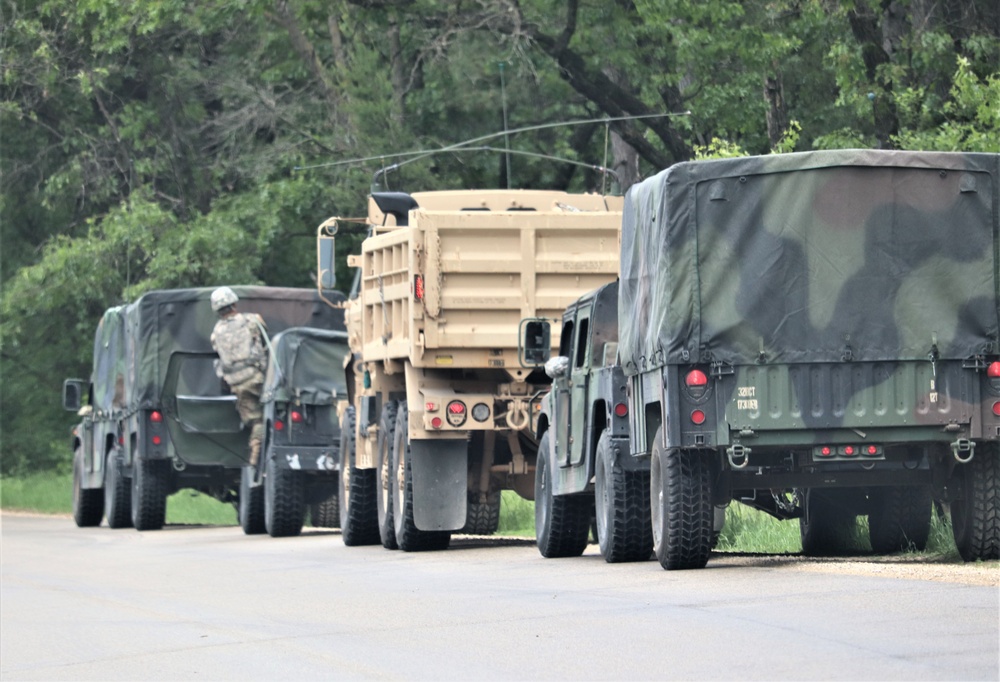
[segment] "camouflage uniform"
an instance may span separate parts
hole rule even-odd
[[[260,399],[268,357],[264,344],[264,326],[262,318],[258,314],[234,313],[218,320],[211,335],[211,343],[221,359],[221,375],[237,398],[237,408],[244,426],[251,425],[251,433],[249,441],[251,464],[257,465],[263,438],[263,415]]]

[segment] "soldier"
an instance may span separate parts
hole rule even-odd
[[[262,318],[257,314],[236,312],[238,297],[230,287],[219,287],[211,293],[211,307],[220,316],[211,335],[211,344],[221,358],[216,370],[237,397],[237,408],[244,426],[251,425],[250,444],[250,465],[257,466],[263,438],[263,414],[260,402],[261,391],[268,359],[265,347],[266,331]]]

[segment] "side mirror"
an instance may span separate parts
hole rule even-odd
[[[317,272],[317,286],[320,291],[326,291],[333,290],[336,285],[335,238],[337,231],[337,222],[335,218],[330,218],[319,226],[317,233],[317,253],[318,257]]]
[[[528,318],[521,321],[519,332],[519,360],[522,367],[538,367],[544,365],[551,355],[551,325],[549,321],[543,318]]]
[[[63,386],[63,406],[65,410],[76,412],[81,408],[83,401],[83,397],[87,389],[87,382],[79,379],[65,379]]]

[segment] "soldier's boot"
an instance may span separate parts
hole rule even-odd
[[[250,465],[254,467],[258,465],[261,446],[261,441],[258,439],[254,439],[249,442],[250,448]]]

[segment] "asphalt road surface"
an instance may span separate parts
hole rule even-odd
[[[702,571],[664,572],[655,561],[624,565],[606,565],[593,545],[581,559],[544,560],[530,541],[457,538],[446,553],[410,554],[375,547],[347,548],[335,532],[308,531],[298,538],[245,537],[237,527],[170,527],[158,532],[76,528],[68,518],[2,515],[2,574],[0,580],[0,676],[4,680],[65,679],[70,680],[449,679],[764,679],[999,680],[1000,592],[996,567],[933,566],[916,572],[903,558],[875,564],[806,562],[796,557],[714,557]]]

